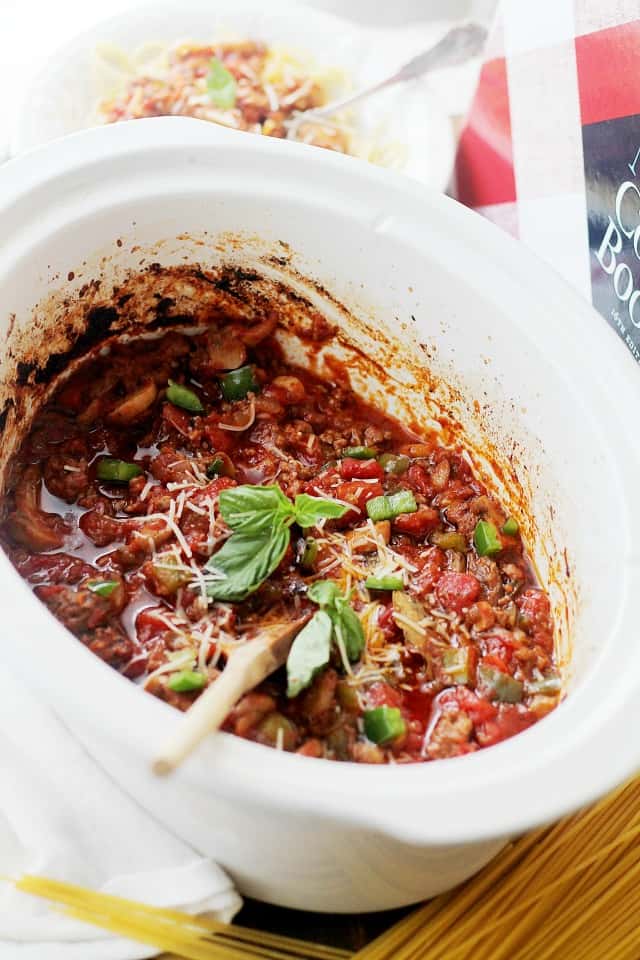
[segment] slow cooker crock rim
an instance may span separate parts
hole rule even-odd
[[[550,717],[511,740],[478,754],[441,763],[379,769],[317,761],[272,751],[224,734],[210,740],[177,776],[202,779],[223,793],[251,790],[279,809],[316,813],[356,824],[363,822],[409,843],[460,843],[514,834],[579,807],[624,779],[638,767],[640,750],[633,744],[614,740],[622,718],[640,720],[640,668],[635,675],[621,676],[617,690],[607,692],[606,703],[616,700],[605,720],[596,710],[579,732],[568,738],[564,748],[543,748],[554,731],[568,730],[575,703],[571,698]],[[561,280],[494,227],[451,201],[387,171],[366,167],[357,161],[296,144],[283,143],[220,130],[202,122],[177,118],[162,118],[85,131],[33,151],[0,171],[0,209],[41,183],[107,156],[176,148],[176,138],[188,150],[222,149],[265,156],[279,150],[304,162],[304,169],[330,167],[346,178],[367,179],[375,190],[385,190],[390,205],[394,196],[410,196],[426,210],[445,212],[453,227],[491,251],[491,259],[517,276],[531,296],[568,304],[588,332],[601,363],[592,365],[594,378],[606,387],[605,359],[616,365],[617,394],[637,404],[640,388],[637,370],[623,345],[597,314]],[[137,714],[133,740],[143,762],[175,719],[172,709],[136,689],[77,644],[48,612],[24,593],[29,623],[64,652],[64,659],[86,674],[92,693],[81,697],[83,710],[97,718],[106,717],[115,700]],[[626,604],[616,629],[633,628],[632,599],[639,585],[638,567],[630,553],[626,566]],[[640,506],[634,509],[631,480],[619,469],[631,533],[640,531]],[[630,436],[626,471],[638,466],[638,451]],[[20,579],[3,556],[3,585]],[[17,589],[29,590],[23,582],[10,588],[15,612]],[[119,734],[126,734],[121,708],[117,710]],[[544,797],[535,784],[547,787]]]

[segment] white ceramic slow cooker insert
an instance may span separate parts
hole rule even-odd
[[[277,255],[302,279],[314,279],[346,308],[364,342],[366,325],[398,337],[397,363],[388,371],[410,405],[430,402],[403,366],[404,350],[421,357],[430,371],[464,392],[440,393],[466,428],[475,451],[491,443],[513,473],[504,495],[525,502],[538,538],[533,550],[538,571],[553,596],[566,663],[567,697],[556,711],[521,735],[467,757],[424,764],[379,767],[315,760],[269,749],[225,734],[211,737],[175,777],[159,781],[150,771],[151,756],[176,722],[176,712],[120,676],[88,652],[50,615],[1,554],[0,599],[4,615],[3,657],[56,709],[113,777],[145,807],[200,852],[215,856],[248,895],[298,908],[353,912],[391,907],[423,899],[462,881],[489,860],[508,838],[593,800],[636,770],[639,761],[640,653],[635,624],[635,599],[640,593],[637,558],[640,524],[638,443],[630,429],[640,398],[640,373],[616,335],[561,280],[495,227],[450,201],[396,175],[318,149],[230,132],[198,121],[164,118],[90,130],[44,147],[0,168],[0,329],[9,349],[29,329],[46,339],[47,298],[61,288],[73,291],[96,275],[106,283],[152,259],[164,265],[194,261],[211,267],[228,261],[278,275]],[[16,358],[5,348],[0,369],[0,409],[10,399]],[[7,457],[16,428],[9,405],[0,459]],[[329,298],[317,293],[318,307],[332,309]]]

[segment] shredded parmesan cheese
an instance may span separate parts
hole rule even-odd
[[[403,625],[409,629],[414,630],[426,638],[427,634],[427,631],[421,623],[413,620],[393,609],[393,618],[395,622],[402,626]]]
[[[139,497],[140,501],[145,501],[154,485],[153,481],[148,480],[142,490]]]

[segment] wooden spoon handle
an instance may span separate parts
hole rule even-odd
[[[307,618],[265,630],[263,635],[241,646],[231,654],[222,673],[200,696],[185,714],[181,716],[174,734],[153,762],[152,769],[157,775],[166,775],[172,772],[195,748],[207,734],[219,729],[232,709],[245,693],[253,689],[264,679],[285,662],[293,638]]]

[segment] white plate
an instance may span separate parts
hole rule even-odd
[[[95,103],[111,91],[104,70],[97,69],[96,50],[101,43],[113,44],[130,53],[147,43],[171,44],[186,39],[207,42],[223,30],[308,52],[319,63],[346,69],[357,87],[386,75],[415,52],[416,37],[404,31],[380,31],[363,28],[335,17],[286,0],[270,0],[269,4],[252,0],[219,0],[214,7],[209,0],[184,0],[178,3],[162,1],[105,19],[57,48],[35,78],[18,110],[11,138],[11,152],[15,155],[43,143],[94,124]],[[383,93],[362,108],[359,114],[365,136],[383,126],[382,140],[405,144],[408,150],[403,172],[437,189],[444,190],[451,173],[455,144],[450,121],[430,88],[428,78],[407,86]]]

